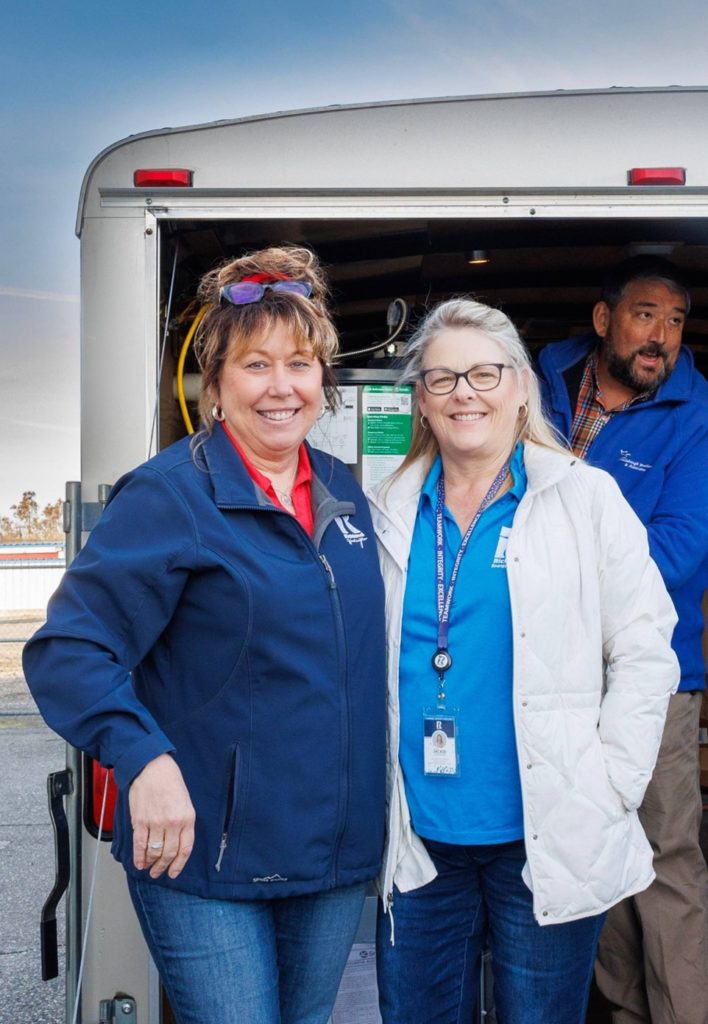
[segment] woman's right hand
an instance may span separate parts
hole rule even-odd
[[[166,870],[170,878],[177,878],[191,853],[194,842],[195,811],[178,765],[169,754],[162,754],[148,763],[132,782],[129,792],[129,803],[133,832],[133,858],[136,869],[149,868],[151,878],[157,878]]]

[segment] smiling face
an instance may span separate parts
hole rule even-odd
[[[232,341],[220,373],[214,401],[222,407],[226,424],[249,458],[258,462],[272,463],[294,455],[322,410],[322,366],[311,350],[299,344],[291,330],[282,323],[277,322],[267,335],[241,351],[236,339]]]
[[[659,280],[639,280],[629,282],[621,299],[612,311],[603,301],[597,304],[592,315],[596,332],[602,339],[599,358],[607,372],[617,383],[631,393],[654,392],[670,375],[678,359],[686,313],[685,302],[682,295],[672,290]]]
[[[491,391],[475,392],[463,378],[458,379],[455,389],[448,395],[431,395],[419,381],[417,387],[418,405],[437,441],[443,460],[493,462],[504,461],[511,452],[515,440],[520,408],[527,399],[526,386],[522,376],[514,369],[504,368],[498,386]],[[464,327],[442,331],[428,345],[422,361],[422,370],[443,367],[458,372],[465,371],[478,364],[489,363],[509,363],[508,355],[498,343],[476,328]]]

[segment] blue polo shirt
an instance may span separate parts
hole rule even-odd
[[[446,712],[455,714],[459,775],[425,775],[423,767],[423,715],[434,713],[439,679],[430,662],[437,646],[437,613],[435,579],[435,511],[441,466],[439,457],[433,465],[422,489],[410,552],[403,613],[400,664],[401,735],[400,757],[413,825],[417,835],[441,842],[465,845],[503,843],[523,837],[523,814],[512,704],[513,654],[511,613],[506,572],[506,539],[527,484],[523,461],[523,446],[518,444],[511,461],[513,487],[487,508],[479,519],[462,560],[450,612],[448,648],[454,662],[446,674]],[[446,587],[463,536],[450,512],[444,508],[445,576]]]

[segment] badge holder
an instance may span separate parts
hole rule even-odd
[[[457,716],[456,711],[448,711],[437,708],[425,708],[423,712],[423,742],[424,774],[428,776],[459,776],[460,772],[459,766]]]
[[[456,709],[448,713],[445,707],[445,676],[452,664],[452,659],[447,648],[439,647],[431,659],[433,668],[437,672],[439,680],[439,691],[437,695],[437,705],[433,708],[428,707],[423,710],[423,766],[425,775],[450,776],[459,776],[459,768],[457,717]]]

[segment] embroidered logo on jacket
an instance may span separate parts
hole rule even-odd
[[[358,544],[361,548],[368,537],[360,529],[350,522],[349,515],[335,517],[335,521],[340,531],[349,545]]]
[[[273,874],[275,875],[261,877],[257,876],[252,878],[252,882],[255,883],[264,882],[268,883],[275,882],[288,882],[288,877],[283,877],[278,874]]]
[[[646,464],[632,458],[631,453],[627,450],[620,450],[619,461],[632,470],[640,472],[645,472],[652,468],[651,464]]]
[[[494,568],[506,568],[506,552],[510,531],[510,527],[501,526],[497,547],[491,565]]]

